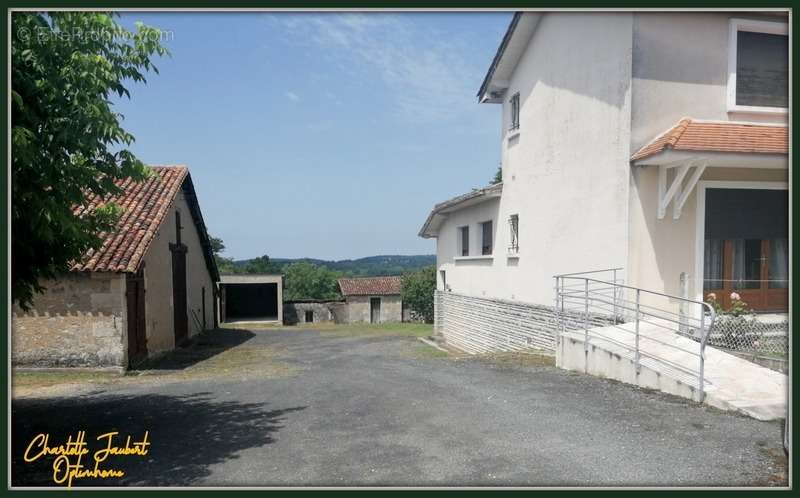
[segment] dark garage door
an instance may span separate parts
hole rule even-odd
[[[266,283],[264,284],[225,284],[225,290],[226,320],[249,318],[258,318],[277,317],[278,313],[277,292],[277,283]]]

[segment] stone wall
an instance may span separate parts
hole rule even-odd
[[[328,322],[343,323],[347,323],[347,316],[345,303],[338,301],[290,301],[283,304],[283,320],[286,325],[294,325],[300,323],[306,323],[306,312],[310,310],[313,314],[313,323],[320,323]]]
[[[350,296],[346,297],[348,312],[347,323],[370,323],[370,298],[377,297],[381,299],[380,323],[395,322],[403,322],[402,301],[400,295],[385,295],[381,296]]]
[[[105,273],[71,273],[57,280],[45,282],[46,292],[36,296],[32,309],[26,312],[15,306],[12,317],[12,363],[16,366],[55,367],[77,366],[86,367],[124,367],[126,363],[127,344],[126,337],[125,276],[121,274]]]
[[[535,349],[551,352],[555,352],[556,328],[554,309],[550,307],[518,302],[467,296],[449,292],[435,291],[435,319],[434,330],[443,336],[446,342],[463,351],[470,353],[481,353]]]

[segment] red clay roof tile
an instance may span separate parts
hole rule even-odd
[[[690,118],[683,118],[674,126],[639,150],[630,158],[633,161],[649,157],[660,153],[669,148],[676,150],[768,154],[788,154],[788,128],[782,125],[762,124],[747,124],[732,122],[711,122],[697,121]]]
[[[402,278],[398,276],[389,276],[387,277],[346,278],[339,279],[338,282],[343,296],[356,295],[393,295],[401,293],[402,285]]]
[[[123,189],[123,193],[104,200],[94,196],[90,197],[86,205],[74,208],[75,215],[91,211],[100,205],[113,201],[123,209],[115,231],[102,234],[102,246],[97,250],[89,250],[77,264],[73,265],[72,271],[136,272],[159,227],[164,220],[188,173],[186,166],[153,166],[153,176],[142,182],[133,182],[130,178],[119,180],[116,184]]]

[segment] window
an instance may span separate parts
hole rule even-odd
[[[704,294],[715,293],[715,299],[726,308],[731,305],[731,293],[736,292],[749,308],[759,311],[784,311],[788,309],[788,217],[789,207],[787,190],[751,188],[747,189],[725,188],[710,188],[705,191],[705,239],[703,271],[704,275]]]
[[[313,323],[314,321],[314,315],[313,310],[306,310],[305,313],[305,322],[308,323]]]
[[[520,118],[520,96],[518,92],[511,97],[509,101],[510,109],[510,130],[515,130],[519,129],[520,125],[519,116]]]
[[[519,250],[519,219],[518,214],[514,214],[509,217],[510,239],[509,253],[516,254]]]
[[[788,24],[779,22],[757,21],[738,19],[731,19],[729,47],[728,111],[786,113],[788,106]]]
[[[469,226],[464,226],[459,228],[459,252],[460,256],[469,256]]]
[[[493,242],[492,237],[493,237],[492,230],[492,220],[485,222],[481,223],[482,237],[482,255],[491,255]]]

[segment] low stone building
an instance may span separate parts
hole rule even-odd
[[[68,366],[125,368],[146,358],[172,349],[197,333],[216,326],[215,289],[219,276],[189,171],[185,166],[152,167],[153,175],[140,183],[128,179],[117,183],[124,193],[109,199],[124,210],[116,229],[104,235],[99,250],[90,251],[60,279],[42,282],[47,291],[35,296],[31,310],[24,311],[15,305],[12,317],[12,363],[17,366],[57,367]],[[78,210],[97,208],[101,201],[90,197]]]
[[[297,300],[284,303],[283,321],[287,325],[293,325],[305,323],[347,323],[347,304],[342,300]]]
[[[344,278],[338,280],[341,293],[347,305],[347,323],[379,323],[409,321],[410,313],[403,304],[401,296],[402,284],[402,278],[398,276],[382,277]]]

